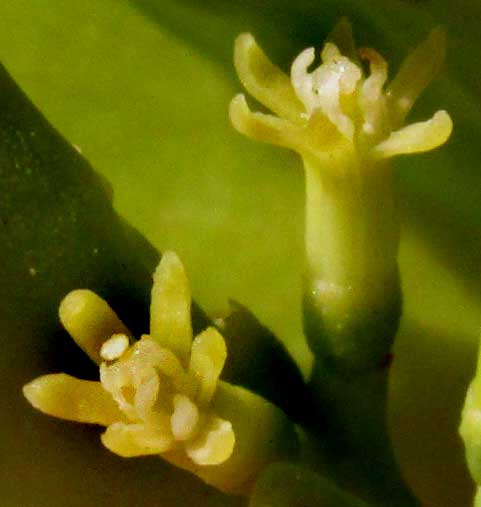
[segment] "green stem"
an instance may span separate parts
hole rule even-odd
[[[344,157],[331,157],[328,168],[317,160],[305,158],[306,186],[306,251],[308,267],[304,300],[304,321],[306,337],[316,359],[310,385],[318,404],[317,414],[322,426],[313,430],[319,437],[317,450],[322,457],[321,468],[342,486],[374,505],[409,507],[420,505],[404,483],[393,453],[386,425],[387,375],[391,349],[401,313],[401,294],[397,262],[399,226],[391,166],[385,162],[378,164],[362,162],[359,157],[349,153]]]
[[[398,269],[396,260],[399,240],[399,222],[392,184],[392,172],[389,164],[361,165],[357,157],[350,157],[333,167],[325,168],[312,160],[304,159],[306,176],[306,249],[308,268],[304,301],[305,328],[306,336],[313,353],[329,367],[350,374],[355,371],[368,371],[383,363],[390,350],[400,315],[400,291]]]
[[[386,409],[388,364],[372,372],[349,378],[343,378],[318,361],[316,361],[311,380],[311,386],[320,408],[318,414],[322,426],[312,430],[316,433],[309,442],[315,446],[312,452],[322,459],[316,464],[325,474],[331,477],[342,487],[373,505],[395,507],[412,507],[420,505],[404,482],[393,452],[386,424]]]

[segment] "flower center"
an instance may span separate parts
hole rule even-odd
[[[318,110],[322,111],[337,127],[342,134],[352,140],[354,133],[354,126],[352,120],[344,113],[342,105],[355,94],[358,83],[362,77],[362,73],[359,67],[346,57],[342,55],[336,45],[330,43],[326,43],[321,53],[322,64],[310,73],[307,69],[315,59],[315,48],[309,48],[303,51],[294,61],[291,68],[291,81],[296,94],[303,104],[306,110],[306,115],[308,119]]]

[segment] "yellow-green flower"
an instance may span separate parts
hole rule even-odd
[[[99,424],[107,427],[101,438],[105,447],[123,457],[161,454],[166,460],[191,471],[220,489],[235,493],[246,493],[261,468],[296,445],[296,437],[292,426],[281,411],[262,398],[242,388],[230,385],[219,380],[227,355],[224,338],[214,327],[210,327],[193,338],[190,313],[191,300],[189,284],[182,264],[174,253],[166,252],[155,273],[152,291],[150,333],[133,342],[132,335],[105,301],[91,291],[81,289],[69,293],[62,302],[59,311],[62,323],[77,343],[95,362],[100,363],[100,382],[81,380],[65,374],[51,374],[37,378],[24,387],[24,394],[33,406],[50,415],[78,422]]]
[[[429,120],[403,126],[405,118],[417,98],[438,71],[444,60],[444,32],[438,28],[407,57],[393,80],[387,85],[388,64],[373,48],[356,48],[350,24],[344,18],[337,25],[320,52],[321,64],[310,71],[316,57],[314,48],[305,49],[294,59],[289,76],[269,61],[250,33],[241,35],[235,42],[234,62],[240,79],[248,92],[274,114],[250,111],[244,95],[237,95],[230,104],[230,117],[237,130],[254,139],[289,148],[301,154],[305,172],[305,243],[307,270],[304,294],[304,330],[313,354],[327,367],[349,374],[378,368],[388,357],[400,318],[401,298],[397,259],[400,233],[397,193],[393,184],[393,169],[388,159],[396,155],[428,151],[444,143],[452,132],[452,120],[446,111],[440,110]]]
[[[408,57],[392,82],[386,87],[388,65],[382,56],[372,48],[356,49],[348,21],[342,20],[338,25],[320,52],[321,64],[313,70],[309,71],[316,58],[314,47],[303,50],[292,63],[290,77],[270,62],[259,47],[251,34],[244,34],[238,37],[235,48],[235,64],[240,79],[249,93],[275,114],[251,113],[243,95],[238,95],[232,100],[230,112],[234,126],[241,132],[256,139],[284,146],[299,152],[305,159],[313,158],[334,172],[343,170],[346,158],[360,158],[365,163],[381,160],[395,155],[428,151],[444,143],[451,133],[452,123],[448,114],[441,109],[429,120],[402,127],[404,119],[417,98],[437,72],[444,58],[444,33],[439,29],[433,30],[427,40]],[[370,69],[367,75],[363,70],[363,60]]]

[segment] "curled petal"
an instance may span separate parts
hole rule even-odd
[[[435,113],[433,117],[429,120],[412,124],[392,133],[387,140],[383,141],[372,150],[372,156],[377,159],[390,157],[401,154],[407,154],[423,152],[431,150],[443,144],[450,136],[452,129],[452,120],[446,111],[441,110]]]
[[[318,97],[313,88],[312,76],[308,71],[308,67],[311,66],[315,59],[315,51],[313,47],[310,47],[301,52],[292,63],[291,70],[291,79],[293,88],[296,94],[304,105],[307,113],[310,114],[316,106]]]
[[[167,451],[171,449],[174,443],[172,437],[167,432],[165,435],[159,432],[154,432],[147,428],[142,424],[127,424],[118,422],[109,426],[105,432],[101,435],[101,439],[104,446],[112,452],[122,457],[132,457],[159,454]]]
[[[445,60],[445,52],[446,38],[444,30],[438,27],[432,31],[426,39],[410,54],[406,58],[402,64],[397,74],[387,89],[387,94],[389,98],[389,105],[391,112],[391,120],[395,128],[401,124],[417,98],[439,72]]]
[[[383,57],[376,51],[370,48],[363,48],[359,50],[361,58],[368,60],[370,67],[370,75],[363,83],[360,92],[359,99],[359,103],[363,116],[363,134],[370,135],[380,131],[382,122],[385,115],[385,102],[383,94],[383,87],[387,79],[387,63]]]
[[[353,62],[357,64],[360,64],[356,48],[356,44],[353,35],[351,23],[349,21],[346,17],[342,17],[335,26],[328,36],[326,40],[331,42],[339,48],[340,53],[348,58]]]
[[[322,64],[312,72],[308,72],[308,68],[313,62],[315,57],[314,48],[309,48],[303,51],[294,61],[291,68],[291,78],[293,86],[299,98],[303,103],[306,109],[308,118],[316,111],[321,110],[346,138],[352,140],[354,129],[353,123],[349,116],[344,112],[341,102],[346,105],[352,102],[357,83],[361,77],[360,68],[347,58],[341,55],[337,47],[333,43],[327,42],[321,52]]]
[[[226,461],[231,455],[233,451],[235,443],[235,436],[234,431],[230,422],[217,417],[212,417],[204,427],[201,433],[191,442],[186,445],[186,453],[194,462],[200,465],[217,465]]]
[[[241,133],[253,139],[264,142],[292,149],[296,151],[302,151],[304,142],[301,128],[287,120],[270,115],[257,112],[251,112],[243,95],[239,93],[231,102],[229,112],[233,126]]]
[[[84,289],[71,291],[62,301],[59,308],[59,316],[62,324],[82,350],[86,352],[92,360],[98,364],[103,360],[100,355],[100,351],[102,344],[114,334],[121,334],[130,337],[131,333],[121,321],[116,314],[106,302],[92,291]]]
[[[107,426],[116,421],[121,421],[125,418],[108,392],[104,390],[99,382],[81,380],[65,374],[50,374],[38,378],[24,386],[23,392],[28,401],[37,409],[49,415],[67,420],[85,423],[99,424]]]
[[[246,33],[241,35],[236,39],[234,53],[234,63],[239,77],[246,90],[257,100],[279,116],[294,122],[299,121],[304,109],[293,90],[289,77],[276,66],[272,64],[260,48],[251,34]]]
[[[153,276],[154,281],[152,289],[150,330],[151,337],[160,345],[173,351],[183,362],[187,362],[192,340],[191,311],[191,296],[189,282],[184,268],[178,256],[172,252],[165,252]]]
[[[198,395],[198,400],[200,404],[205,404],[210,401],[215,391],[217,382],[223,368],[227,355],[226,345],[223,337],[215,328],[211,327],[198,335],[193,342],[191,356],[190,369],[198,379],[200,383],[200,391]]]

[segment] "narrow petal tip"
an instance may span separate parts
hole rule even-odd
[[[65,374],[49,374],[37,378],[24,386],[23,391],[24,396],[33,407],[45,414],[67,420],[95,424],[107,425],[115,421],[123,420],[123,416],[116,404],[111,397],[101,386],[99,382],[78,379]]]
[[[229,116],[232,124],[236,130],[242,133],[247,135],[247,132],[244,131],[245,118],[250,112],[249,108],[247,104],[245,96],[242,94],[237,94],[231,101],[229,107]]]
[[[39,390],[39,381],[42,377],[34,380],[23,386],[22,391],[24,396],[31,405],[35,408],[42,411],[41,406],[41,387]]]
[[[191,309],[191,295],[190,286],[185,268],[177,255],[173,252],[168,251],[163,254],[160,262],[153,276],[153,285],[151,294],[150,321],[150,336],[160,345],[166,347],[173,351],[185,363],[189,354],[192,338]]]
[[[23,393],[28,402],[36,409],[46,414],[60,417],[60,413],[64,413],[65,406],[63,406],[62,401],[70,398],[68,376],[64,374],[51,374],[44,375],[33,380],[23,387]]]
[[[419,96],[439,73],[444,64],[446,55],[446,31],[441,27],[436,27],[429,34],[426,39],[419,44],[406,58],[402,64],[397,74],[390,84],[387,90],[387,94],[389,98],[391,111],[391,120],[393,125],[397,126],[401,125],[405,117]]]
[[[234,62],[237,62],[239,58],[244,51],[248,51],[252,47],[256,45],[255,37],[249,32],[245,32],[238,35],[235,40],[234,47]]]
[[[238,94],[232,99],[229,109],[229,113],[232,124],[237,131],[246,136],[252,139],[292,149],[298,151],[302,151],[304,142],[302,134],[301,128],[285,119],[268,114],[257,112],[252,112],[249,107],[243,94]]]
[[[303,111],[302,105],[297,98],[291,86],[289,77],[278,67],[272,63],[258,45],[251,33],[244,33],[237,37],[234,46],[234,65],[240,80],[247,91],[257,100],[271,111],[279,116],[296,122],[299,118]]]
[[[426,121],[414,123],[394,132],[384,141],[375,147],[372,151],[372,156],[377,159],[386,158],[402,154],[411,154],[424,152],[432,150],[440,146],[446,142],[450,136],[453,128],[452,119],[446,111],[440,110],[434,114],[432,118]]]

